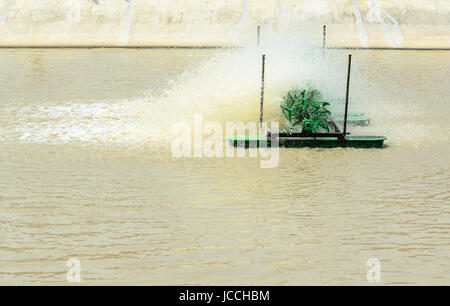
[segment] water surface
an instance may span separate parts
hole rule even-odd
[[[221,51],[195,50],[99,50],[0,50],[0,57],[0,284],[66,284],[66,260],[76,256],[81,262],[83,284],[214,285],[285,285],[336,284],[366,285],[367,259],[378,258],[381,262],[382,284],[450,284],[449,141],[450,52],[441,51],[353,51],[352,108],[364,112],[373,120],[370,127],[351,128],[351,132],[384,135],[388,137],[385,149],[281,149],[278,168],[261,169],[258,158],[172,158],[168,131],[156,128],[193,108],[191,115],[200,109],[223,124],[231,115],[249,120],[257,120],[258,91],[232,81],[240,67],[204,75],[201,69],[193,82],[190,73]],[[346,52],[330,51],[329,57],[340,58],[333,73],[322,67],[325,90],[344,95]],[[274,86],[284,80],[273,62],[268,67],[268,108],[276,106]],[[215,89],[203,99],[194,93],[203,90]],[[214,73],[223,78],[223,91],[214,78]],[[247,92],[230,97],[234,90]],[[251,70],[246,76],[259,75]]]

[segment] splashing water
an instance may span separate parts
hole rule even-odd
[[[4,23],[5,24],[8,11],[11,5],[13,4],[14,0],[8,0],[8,1],[3,10],[0,16],[0,25],[1,27]]]
[[[132,6],[132,0],[125,0],[127,3],[124,10],[123,16],[125,25],[119,40],[119,45],[122,46],[127,44],[128,42],[129,33],[131,25],[131,21],[130,17]]]
[[[360,32],[360,38],[362,46],[367,48],[368,46],[369,48],[368,37],[367,32],[364,26],[364,23],[362,19],[358,4],[358,0],[353,0],[354,10],[355,15],[356,19],[356,23]]]
[[[158,148],[169,146],[175,136],[171,132],[173,125],[184,122],[191,126],[196,115],[201,114],[204,122],[212,121],[224,125],[228,122],[257,122],[259,118],[261,67],[261,55],[266,53],[266,87],[264,107],[264,117],[266,121],[278,121],[282,129],[284,121],[279,106],[284,94],[293,87],[313,87],[319,89],[332,104],[331,113],[342,113],[344,104],[332,100],[342,100],[345,94],[346,56],[339,51],[333,52],[323,59],[321,51],[311,48],[300,41],[290,41],[281,34],[272,40],[268,40],[259,47],[253,46],[243,49],[221,51],[207,58],[202,64],[180,74],[162,94],[155,95],[151,93],[123,100],[93,101],[69,101],[29,104],[2,105],[0,113],[0,142],[17,143],[70,144],[76,146],[117,145]],[[408,145],[438,140],[437,136],[430,138],[430,134],[447,137],[442,124],[429,124],[436,113],[423,107],[419,102],[410,102],[419,91],[402,90],[400,99],[391,97],[392,89],[384,95],[386,85],[392,83],[392,79],[384,80],[386,65],[380,69],[366,61],[367,54],[356,57],[352,73],[351,112],[363,112],[372,119],[372,125],[362,128],[361,134],[382,134],[397,142]],[[165,75],[165,68],[149,76],[149,80]],[[373,73],[379,77],[378,81],[373,81]],[[406,79],[411,78],[406,72]],[[395,82],[402,82],[402,77]],[[356,127],[351,132],[359,131]]]
[[[141,130],[152,130],[156,129],[162,132],[169,130],[171,125],[180,121],[191,123],[195,114],[202,114],[205,121],[213,121],[223,124],[234,121],[249,122],[257,122],[259,117],[259,108],[261,69],[261,51],[267,55],[266,70],[266,80],[268,85],[265,93],[264,118],[269,121],[273,120],[277,121],[281,118],[279,104],[284,93],[293,86],[307,86],[307,84],[316,84],[326,92],[333,92],[337,87],[332,86],[336,84],[326,84],[323,70],[317,68],[321,61],[321,53],[306,56],[307,50],[299,50],[299,44],[288,44],[280,39],[264,44],[263,51],[257,47],[250,47],[243,50],[229,51],[212,58],[195,71],[191,71],[182,75],[172,88],[156,101],[152,101],[142,118],[141,123],[143,127],[149,126]],[[329,76],[340,72],[330,70],[326,72]],[[165,114],[155,118],[154,113]],[[299,66],[299,70],[292,68]]]
[[[265,93],[264,118],[269,121],[273,120],[277,121],[281,118],[279,104],[284,93],[294,85],[305,86],[310,83],[320,88],[326,93],[334,92],[333,84],[325,75],[333,77],[332,69],[325,71],[319,68],[321,51],[316,56],[306,49],[299,50],[300,43],[291,44],[280,38],[261,47],[253,46],[245,49],[223,51],[210,58],[198,67],[181,74],[169,89],[160,96],[150,94],[121,101],[87,103],[71,102],[62,104],[15,105],[3,111],[4,115],[0,115],[7,123],[7,130],[0,132],[0,137],[5,141],[14,139],[27,143],[66,143],[81,144],[98,143],[143,144],[147,143],[167,145],[170,141],[172,125],[182,122],[192,124],[195,115],[202,114],[204,122],[211,121],[223,124],[234,121],[249,122],[258,122],[259,114],[261,67],[261,51],[267,55],[266,78],[268,86]],[[335,73],[345,70],[338,68]],[[342,86],[337,86],[339,92]]]
[[[367,0],[368,5],[369,9],[367,13],[367,18],[369,21],[375,19],[383,28],[385,35],[386,40],[393,46],[400,48],[402,44],[403,39],[400,33],[398,21],[385,11],[380,9],[378,0]],[[386,24],[386,19],[392,23],[394,35],[392,33],[387,23]]]

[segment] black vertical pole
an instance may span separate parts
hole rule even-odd
[[[261,27],[259,25],[257,28],[257,44],[259,47],[260,43],[260,31]]]
[[[347,123],[348,110],[349,96],[350,77],[351,65],[351,59],[352,55],[350,54],[349,53],[348,68],[347,82],[346,95],[345,107],[344,122],[343,133],[344,137],[346,135]]]
[[[261,91],[260,109],[260,125],[262,125],[263,119],[263,110],[264,96],[264,92],[265,74],[265,55],[262,55],[262,74]]]
[[[323,44],[322,48],[324,48],[325,50],[326,46],[326,25],[323,25]]]

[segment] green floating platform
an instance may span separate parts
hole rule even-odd
[[[339,147],[362,148],[383,148],[386,137],[380,136],[346,136],[343,140],[336,137],[282,137],[278,138],[279,142],[278,146],[285,148],[334,148]],[[271,138],[266,136],[254,137],[250,136],[243,137],[236,136],[226,138],[232,146],[247,148],[272,147]]]
[[[366,117],[364,113],[349,113],[348,116],[347,120],[348,124],[353,125],[362,126],[366,126],[370,125],[370,118]],[[339,123],[343,123],[345,119],[343,114],[338,114],[332,118],[335,122]]]

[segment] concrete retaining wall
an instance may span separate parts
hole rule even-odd
[[[364,37],[356,22],[355,1],[361,16],[361,20],[367,35],[367,42],[370,47],[387,47],[396,46],[389,39],[388,35],[395,36],[395,24],[389,20],[388,15],[398,21],[403,47],[450,48],[450,1],[440,0],[340,0],[332,1],[318,0],[147,0],[0,0],[0,46],[220,46],[241,45],[254,42],[257,25],[262,25],[264,35],[287,35],[296,36],[315,45],[320,45],[322,40],[322,24],[328,24],[328,45],[341,46],[364,46]],[[388,30],[380,24],[372,5],[376,4],[379,8]]]

